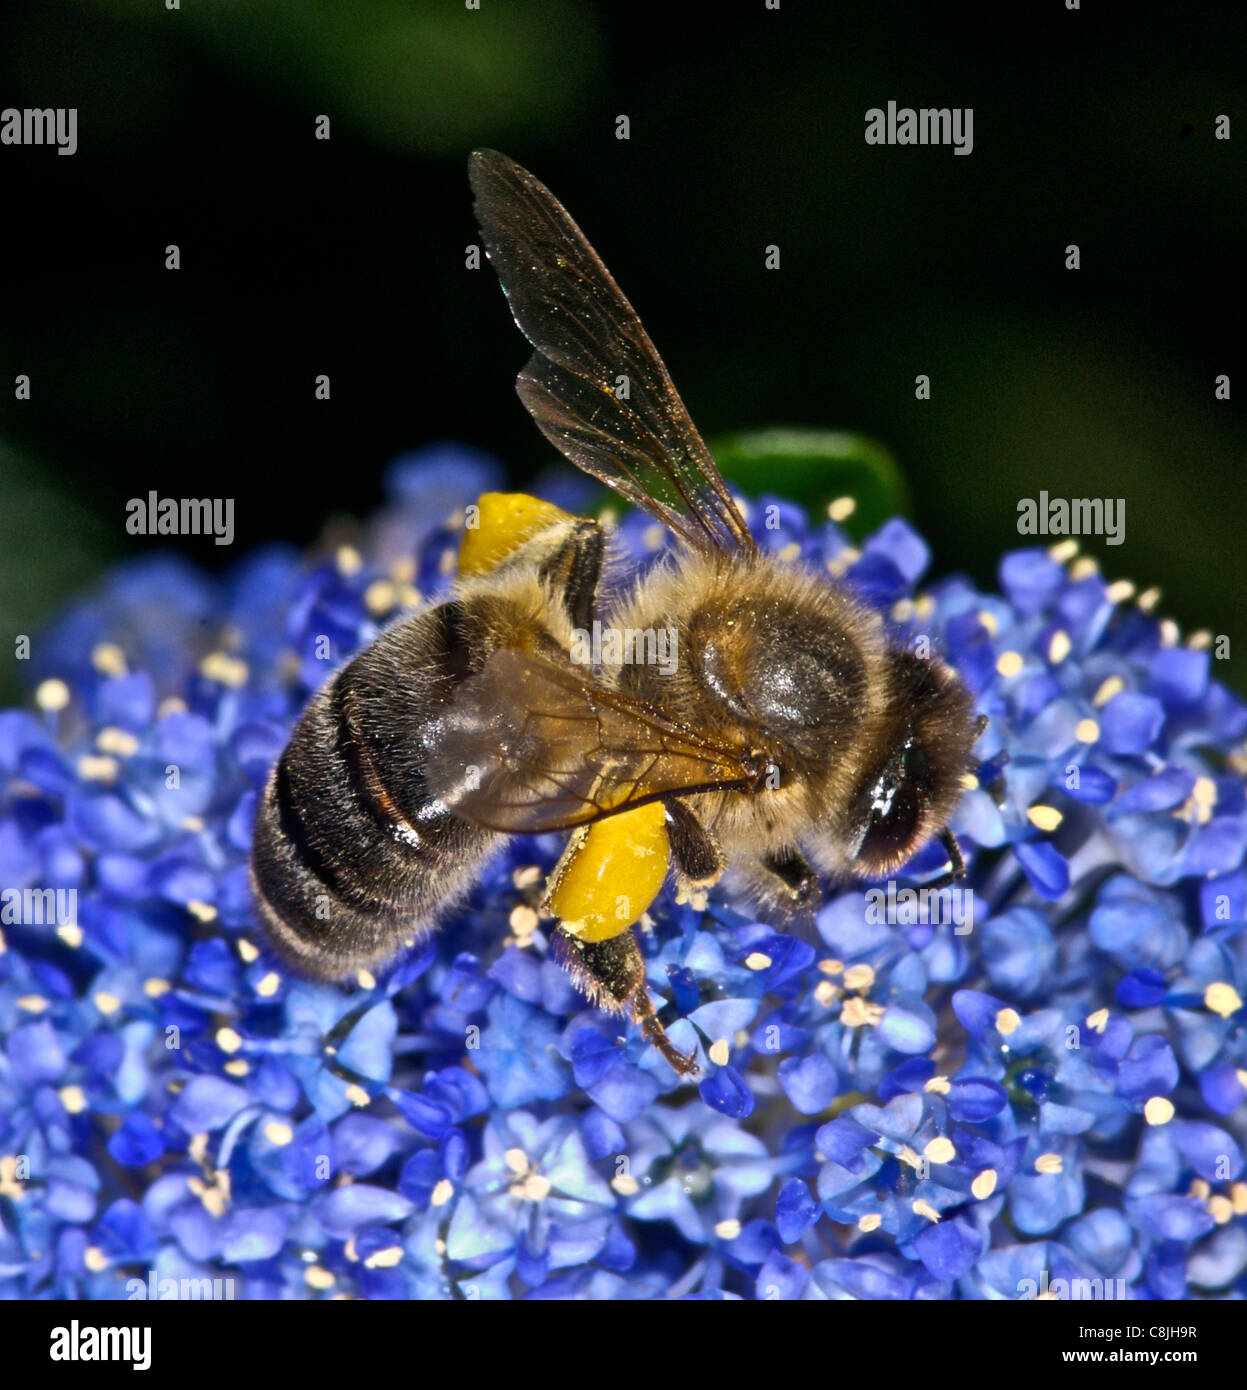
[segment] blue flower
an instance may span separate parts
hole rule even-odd
[[[217,581],[159,555],[113,571],[35,644],[30,708],[0,712],[0,1297],[124,1298],[133,1281],[230,1280],[236,1298],[1032,1298],[1114,1281],[1115,1298],[1243,1297],[1247,1292],[1247,874],[1247,708],[1217,681],[1212,655],[1066,544],[1004,556],[997,595],[954,575],[920,591],[930,551],[910,525],[894,519],[856,547],[835,521],[814,522],[782,496],[744,501],[762,547],[838,577],[880,610],[897,641],[926,644],[956,666],[990,722],[953,825],[968,860],[970,898],[901,901],[942,869],[943,850],[928,845],[889,884],[832,884],[810,932],[790,936],[724,890],[690,902],[660,895],[642,932],[651,996],[676,1046],[697,1056],[700,1077],[681,1080],[633,1027],[588,1006],[553,959],[537,903],[560,837],[513,837],[485,868],[467,903],[402,959],[339,988],[298,981],[269,950],[252,905],[246,863],[257,796],[300,708],[333,668],[403,612],[449,591],[464,507],[504,478],[493,459],[442,443],[395,461],[384,508],[350,546],[309,563],[281,548],[254,553]],[[614,540],[639,568],[661,562],[669,541],[646,516],[624,514]],[[587,482],[565,470],[540,485],[561,506],[584,506]]]

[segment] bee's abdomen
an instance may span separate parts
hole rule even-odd
[[[387,632],[313,697],[265,788],[255,824],[251,867],[257,900],[275,945],[304,973],[330,980],[391,955],[429,926],[431,919],[471,881],[498,837],[456,817],[428,794],[420,767],[422,749],[437,716],[466,667],[455,605],[444,605]]]

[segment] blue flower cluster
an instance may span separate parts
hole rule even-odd
[[[453,575],[462,507],[501,480],[492,461],[447,445],[396,462],[389,505],[366,531],[315,564],[280,549],[255,554],[218,582],[164,557],[124,566],[35,645],[32,709],[0,713],[0,1292],[9,1297],[122,1298],[211,1278],[250,1298],[1050,1298],[1078,1279],[1119,1298],[1242,1297],[1247,1290],[1247,1017],[1246,708],[1211,677],[1211,645],[1154,616],[1155,596],[1106,579],[1071,543],[1006,555],[995,595],[956,577],[916,593],[929,552],[908,524],[893,520],[857,549],[834,520],[815,525],[782,498],[757,498],[748,509],[760,545],[843,578],[880,607],[903,640],[928,644],[957,666],[991,721],[953,826],[969,858],[972,917],[885,920],[870,884],[831,894],[811,942],[754,919],[746,902],[658,900],[645,930],[650,982],[675,1046],[698,1053],[700,1077],[682,1081],[638,1034],[588,1007],[552,959],[536,903],[561,844],[555,836],[513,838],[462,911],[390,969],[341,989],[300,982],[269,951],[250,897],[246,862],[257,793],[309,691],[406,607],[444,595]],[[636,564],[652,563],[667,541],[645,517],[627,514],[615,539]],[[937,845],[917,855],[904,882],[919,885],[945,858]],[[571,508],[584,501],[579,479],[537,490]]]

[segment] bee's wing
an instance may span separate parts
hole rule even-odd
[[[714,745],[695,732],[664,718],[646,703],[614,692],[542,657],[503,648],[491,655],[480,672],[464,681],[440,721],[423,771],[430,793],[458,815],[484,827],[512,834],[561,830],[583,825],[669,795],[728,789],[755,790],[763,772],[746,754]]]
[[[516,322],[536,351],[517,379],[517,392],[547,439],[572,462],[663,523],[688,544],[703,551],[755,552],[749,530],[634,310],[567,211],[531,173],[498,152],[485,149],[473,152],[468,165],[478,223]],[[628,397],[621,400],[616,388],[620,377],[627,378]]]

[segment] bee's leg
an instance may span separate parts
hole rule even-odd
[[[817,902],[820,891],[817,873],[800,852],[792,848],[787,848],[762,858],[762,866],[778,883],[785,900],[796,907],[805,907]]]
[[[540,577],[551,582],[562,595],[568,617],[574,629],[588,629],[593,622],[604,547],[604,533],[596,520],[576,518],[569,528],[569,535],[540,566]]]
[[[712,886],[722,875],[727,864],[718,843],[682,800],[670,798],[663,802],[666,815],[666,827],[672,859],[688,888],[697,889]]]
[[[966,877],[966,866],[957,840],[951,829],[945,828],[938,837],[949,855],[950,869],[924,886],[937,890],[949,886]]]
[[[630,1013],[633,1020],[640,1024],[644,1035],[679,1074],[687,1075],[698,1071],[694,1059],[674,1048],[654,1010],[647,990],[644,960],[634,929],[630,928],[605,940],[590,941],[574,936],[560,927],[553,932],[552,947],[555,957],[571,977],[574,984],[597,1007],[616,1014]]]

